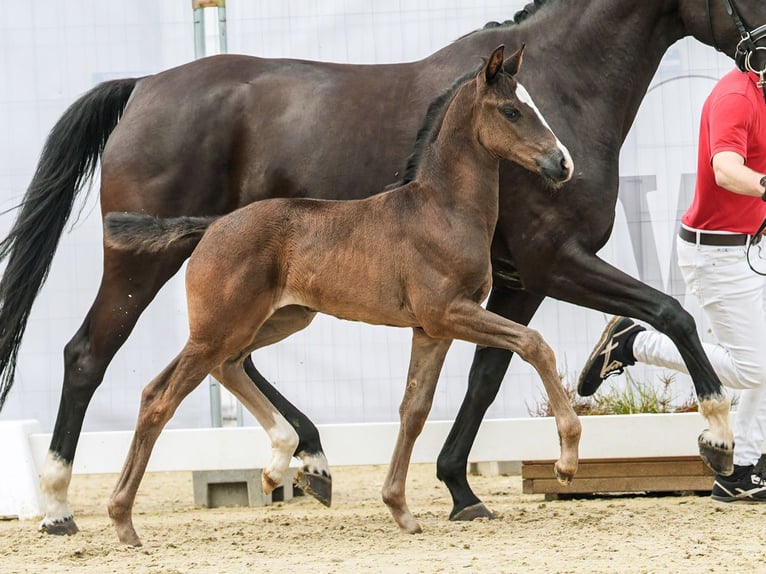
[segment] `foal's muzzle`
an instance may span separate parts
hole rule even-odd
[[[538,161],[539,172],[548,179],[556,183],[563,183],[571,179],[573,172],[573,164],[571,158],[561,150],[557,150],[544,159]]]

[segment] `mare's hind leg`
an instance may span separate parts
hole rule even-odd
[[[452,342],[448,339],[434,339],[428,336],[420,329],[413,329],[413,336],[410,363],[406,388],[400,408],[400,426],[396,444],[382,491],[382,497],[393,517],[402,530],[408,533],[416,533],[422,530],[420,525],[407,506],[405,492],[407,473],[415,441],[421,432],[430,411],[437,382],[447,352]]]
[[[430,317],[429,325],[423,325],[427,332],[434,335],[465,340],[482,346],[506,349],[516,353],[524,360],[532,365],[541,377],[548,396],[555,419],[560,440],[561,454],[554,466],[555,475],[562,484],[569,484],[576,472],[578,464],[578,448],[581,431],[581,425],[572,407],[567,393],[562,384],[556,368],[556,360],[553,351],[539,333],[484,309],[477,303],[467,300],[453,302],[442,315]]]
[[[222,351],[211,346],[194,343],[190,340],[178,356],[144,389],[136,428],[121,475],[108,504],[108,512],[115,526],[119,542],[133,546],[140,546],[141,542],[132,523],[132,510],[140,483],[147,466],[153,447],[163,428],[170,419],[181,402],[221,360],[219,355]]]
[[[50,534],[74,534],[78,530],[67,501],[73,461],[85,414],[93,394],[102,381],[105,370],[132,330],[139,316],[170,277],[176,273],[188,253],[174,252],[155,257],[145,255],[137,257],[127,253],[106,249],[104,255],[104,272],[98,294],[79,330],[64,348],[64,378],[58,413],[40,481],[45,507],[45,514],[39,529]]]

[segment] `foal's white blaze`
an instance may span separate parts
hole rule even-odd
[[[532,108],[540,120],[553,134],[556,139],[557,146],[563,153],[565,160],[565,167],[567,167],[569,175],[565,181],[568,181],[573,176],[573,161],[568,150],[558,138],[551,128],[535,103],[527,90],[521,83],[517,82],[516,93],[518,99]]]
[[[72,518],[72,513],[67,501],[67,491],[72,477],[72,465],[66,463],[56,454],[49,451],[46,457],[40,479],[40,487],[45,500],[45,515],[40,525],[41,529]]]

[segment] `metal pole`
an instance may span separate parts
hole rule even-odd
[[[193,12],[194,24],[195,60],[206,56],[205,41],[205,31],[204,12],[204,8],[200,7],[199,8],[195,7]]]
[[[221,54],[227,53],[227,38],[226,15],[225,0],[220,0],[217,11],[218,13],[218,23],[219,45],[219,50]]]
[[[192,0],[194,28],[195,54],[195,59],[206,57],[206,43],[204,9],[214,7],[218,8],[218,29],[220,53],[226,53],[227,44],[226,39],[226,21],[225,0]],[[211,419],[211,426],[216,427],[223,427],[221,392],[221,385],[214,377],[208,376],[209,384]],[[243,425],[242,407],[238,403],[237,414],[237,421],[239,426]]]

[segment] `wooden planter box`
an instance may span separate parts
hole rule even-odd
[[[714,474],[701,460],[699,456],[673,456],[663,457],[592,459],[581,460],[577,473],[572,483],[567,486],[560,484],[553,475],[553,460],[522,461],[523,492],[527,494],[545,494],[548,499],[562,498],[569,496],[608,493],[637,493],[641,492],[664,493],[692,493],[709,494],[713,484]]]

